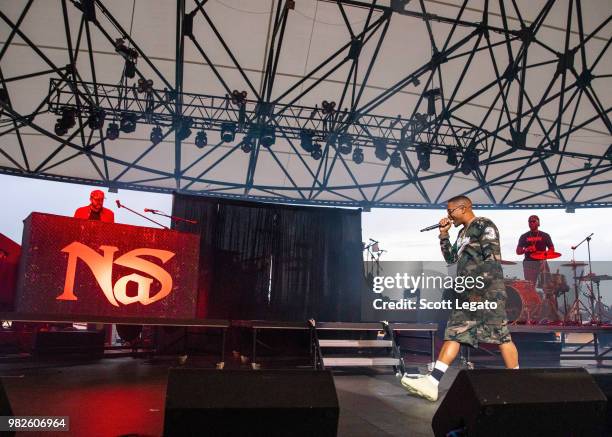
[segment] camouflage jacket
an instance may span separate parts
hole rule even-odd
[[[449,238],[440,238],[441,251],[447,263],[452,264],[457,263],[457,276],[474,277],[481,276],[485,285],[483,289],[483,294],[493,291],[505,291],[503,280],[503,271],[500,263],[501,257],[498,229],[491,220],[483,217],[477,217],[468,226],[461,229],[455,243],[451,245]]]

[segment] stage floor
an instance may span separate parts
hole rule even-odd
[[[150,362],[142,359],[128,358],[105,359],[89,363],[74,363],[43,361],[34,361],[0,364],[0,373],[15,415],[70,415],[70,433],[40,433],[45,437],[56,435],[60,437],[72,436],[103,437],[127,435],[160,436],[163,428],[164,400],[168,368],[178,363],[175,358],[168,357]],[[434,403],[409,396],[401,387],[397,378],[388,371],[375,371],[366,369],[333,372],[340,405],[339,436],[351,437],[366,436],[432,436],[431,419],[458,371],[457,367],[449,369],[441,385],[441,399]],[[593,362],[562,362],[563,367],[585,366],[590,372],[610,372],[610,369],[597,368]],[[185,367],[211,367],[212,362],[200,357],[191,357]],[[32,437],[34,433],[17,434]],[[543,364],[536,367],[554,367]]]

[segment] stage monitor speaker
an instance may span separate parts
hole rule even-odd
[[[523,369],[517,370],[493,369],[461,371],[453,383],[433,418],[432,427],[436,437],[448,436],[453,431],[457,431],[455,435],[466,435],[470,437],[509,436],[533,437],[550,436],[602,436],[604,428],[606,411],[606,398],[592,377],[585,369],[569,368],[565,369]]]
[[[337,436],[339,410],[333,377],[329,371],[300,370],[262,370],[256,371],[192,369],[170,369],[166,397],[164,425],[164,436],[267,436]]]
[[[607,398],[607,411],[606,415],[607,419],[606,426],[606,436],[612,437],[612,373],[608,373],[604,374],[594,373],[592,376],[596,382],[599,387]]]
[[[0,416],[13,416],[13,412],[7,395],[2,381],[0,378]],[[0,435],[5,436],[14,436],[16,433],[12,431],[5,431]]]

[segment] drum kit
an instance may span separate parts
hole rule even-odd
[[[601,281],[612,280],[612,275],[603,275],[578,273],[580,269],[590,265],[590,263],[575,261],[573,256],[572,262],[561,264],[561,267],[570,267],[574,282],[573,287],[569,286],[563,274],[549,272],[546,262],[541,263],[537,284],[531,281],[514,278],[504,279],[507,296],[506,308],[509,320],[514,324],[519,323],[527,323],[531,324],[542,323],[564,325],[580,325],[586,321],[592,324],[600,324],[604,319],[612,320],[612,313],[609,307],[602,302],[599,287]],[[561,253],[549,251],[532,252],[531,257],[536,260],[544,261],[561,257]],[[563,313],[559,311],[558,301],[559,297],[563,297]],[[573,289],[575,299],[568,308],[568,299]],[[513,261],[502,260],[501,265],[515,265]],[[586,297],[591,306],[586,305],[580,298],[581,294]]]

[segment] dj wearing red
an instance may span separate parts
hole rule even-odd
[[[102,221],[103,222],[114,223],[114,213],[109,209],[103,207],[104,199],[105,199],[104,194],[101,190],[93,190],[90,195],[90,204],[77,209],[74,214],[74,218],[96,220]]]
[[[537,285],[539,274],[543,272],[549,272],[548,264],[545,259],[535,258],[531,255],[535,252],[554,252],[554,246],[550,235],[539,230],[540,223],[538,215],[531,215],[528,220],[530,231],[527,232],[520,236],[516,250],[517,255],[524,255],[523,267],[525,280],[530,281]]]

